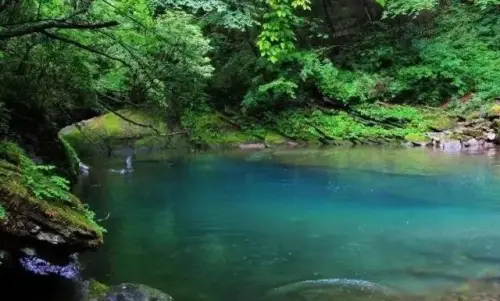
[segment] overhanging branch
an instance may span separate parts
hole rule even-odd
[[[56,34],[47,32],[48,31],[43,31],[42,33],[46,36],[50,38],[64,42],[85,50],[105,57],[111,60],[117,61],[130,68],[132,68],[132,66],[124,60],[110,55],[106,53],[76,41]]]
[[[171,136],[183,134],[187,133],[188,132],[184,130],[182,131],[173,132],[169,133],[162,133],[157,129],[151,125],[143,124],[135,121],[125,116],[117,111],[113,109],[101,102],[101,101],[97,100],[98,104],[104,108],[117,116],[122,119],[134,125],[142,127],[151,129],[152,130],[159,136]],[[99,94],[102,96],[116,101],[117,99],[108,95],[103,94]]]
[[[117,21],[111,21],[96,23],[80,23],[70,22],[66,19],[61,20],[50,20],[38,21],[24,24],[10,28],[6,28],[0,29],[0,40],[3,40],[15,37],[36,33],[40,33],[46,30],[51,29],[71,29],[90,30],[111,27],[115,26],[119,24]]]

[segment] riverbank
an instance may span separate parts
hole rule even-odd
[[[322,146],[395,145],[404,144],[415,147],[433,147],[449,151],[487,149],[499,144],[500,118],[500,106],[493,105],[481,111],[459,114],[440,108],[418,107],[378,103],[378,104],[357,106],[347,110],[321,108],[284,111],[276,115],[253,117],[227,112],[218,112],[211,110],[186,112],[179,126],[171,130],[160,116],[150,113],[133,110],[122,110],[118,115],[110,113],[77,123],[61,130],[60,134],[81,156],[110,155],[118,150],[125,148],[137,150],[165,150],[254,149]]]

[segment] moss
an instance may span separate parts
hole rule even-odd
[[[103,298],[108,293],[110,289],[107,285],[101,283],[94,279],[90,279],[89,281],[88,288],[88,299],[91,300]]]
[[[36,208],[42,211],[45,215],[49,216],[52,221],[72,228],[79,228],[98,233],[101,238],[104,230],[94,220],[90,218],[88,210],[76,197],[72,195],[69,202],[61,202],[49,201],[37,198],[31,193],[27,187],[22,184],[22,177],[20,173],[15,171],[15,166],[10,166],[8,169],[3,166],[8,163],[0,161],[4,165],[0,167],[0,196],[1,194],[0,202],[2,202],[7,213],[11,206],[17,206],[16,201],[24,201],[29,207]]]
[[[88,155],[96,153],[106,153],[111,149],[136,140],[157,136],[157,132],[150,128],[135,125],[127,121],[113,113],[109,113],[76,124],[65,128],[59,134],[81,155]],[[119,114],[135,122],[146,125],[150,125],[161,133],[168,133],[168,128],[167,124],[163,118],[157,114],[128,109],[119,111]],[[138,142],[142,146],[150,146],[148,142],[154,142],[153,147],[159,140],[152,138]]]
[[[147,137],[141,138],[137,140],[134,142],[134,146],[139,148],[143,147],[154,148],[159,148],[166,147],[170,146],[170,140],[168,137],[148,136]]]
[[[364,143],[374,143],[378,144],[403,141],[408,134],[416,134],[423,135],[432,127],[441,130],[451,128],[454,124],[453,118],[443,115],[443,111],[438,109],[419,108],[402,105],[390,105],[373,104],[354,107],[355,114],[339,111],[300,109],[287,110],[257,120],[244,116],[237,116],[230,119],[212,110],[184,112],[182,119],[182,126],[188,131],[189,142],[187,146],[232,148],[244,143],[265,143],[269,145],[282,145],[289,139],[313,145],[326,143],[338,145],[348,141],[355,144]],[[107,114],[82,123],[87,140],[92,137],[92,133],[105,132],[105,137],[135,138],[131,143],[136,147],[147,147],[163,149],[178,146],[177,141],[142,134],[145,128],[137,129],[140,132],[128,131],[125,136],[123,120],[113,114]],[[76,127],[64,130],[64,137],[74,145],[73,141],[78,141],[86,147],[96,143],[83,140]],[[135,113],[131,118],[146,124],[150,123],[148,114]],[[104,148],[111,149],[116,145],[111,141],[106,140],[101,138],[92,138],[91,141],[100,141]]]
[[[267,132],[265,135],[264,139],[266,144],[274,145],[278,145],[283,144],[287,142],[287,139],[281,135],[277,133],[273,132]]]
[[[69,169],[69,173],[72,177],[76,177],[78,175],[79,171],[79,165],[81,161],[80,160],[75,150],[65,138],[58,134],[58,138],[62,145],[68,161]]]
[[[456,132],[452,132],[449,137],[449,138],[453,140],[457,140],[462,141],[467,140],[467,136],[461,133]]]
[[[474,111],[470,113],[464,118],[469,121],[483,117],[483,113],[479,111]]]
[[[455,120],[452,118],[444,114],[439,114],[441,115],[430,116],[429,128],[433,130],[442,131],[448,130],[453,128],[455,125]]]
[[[429,137],[426,136],[421,133],[407,133],[409,134],[405,135],[405,140],[412,143],[428,143],[431,141]]]
[[[43,174],[36,174],[39,170],[31,168],[37,166],[32,160],[25,155],[23,150],[13,143],[3,142],[0,146],[0,202],[4,209],[8,213],[10,208],[15,208],[19,206],[18,202],[22,202],[27,206],[36,210],[40,210],[54,222],[73,228],[85,229],[99,234],[102,241],[103,229],[97,224],[93,218],[93,213],[80,202],[78,198],[68,192],[67,188],[64,189],[56,183],[51,181],[52,176]],[[35,189],[29,185],[31,179],[38,183],[32,185],[42,185],[34,188],[46,189],[52,193],[59,195],[64,193],[64,200],[48,198],[43,198],[37,195]]]
[[[500,104],[494,104],[488,109],[487,113],[487,117],[490,118],[495,118],[500,117]]]
[[[183,119],[183,125],[189,129],[191,138],[195,144],[199,144],[211,146],[233,147],[246,142],[253,142],[262,140],[251,131],[227,122],[218,113],[211,111],[213,112],[205,112],[201,113],[197,112],[186,113]]]

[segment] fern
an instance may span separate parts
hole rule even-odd
[[[23,184],[29,187],[34,196],[41,199],[47,200],[66,201],[70,201],[69,188],[69,181],[59,176],[53,174],[55,167],[48,165],[29,165],[24,167],[23,180]]]
[[[49,201],[53,201],[70,202],[69,181],[55,174],[55,167],[50,165],[38,165],[31,160],[19,146],[9,142],[4,142],[0,144],[0,158],[4,159],[20,168],[22,179],[22,184],[28,188],[33,195],[37,198]]]

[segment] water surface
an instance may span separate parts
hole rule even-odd
[[[374,281],[403,292],[420,293],[457,287],[470,280],[500,276],[500,169],[495,155],[466,156],[419,149],[335,149],[209,154],[180,159],[134,162],[134,172],[126,175],[111,173],[100,163],[77,188],[78,193],[96,209],[99,217],[110,216],[102,223],[108,230],[103,248],[94,254],[87,255],[84,259],[87,274],[107,283],[137,282],[146,284],[168,292],[177,300],[241,301],[260,300],[265,293],[274,287],[300,280],[339,277]]]

